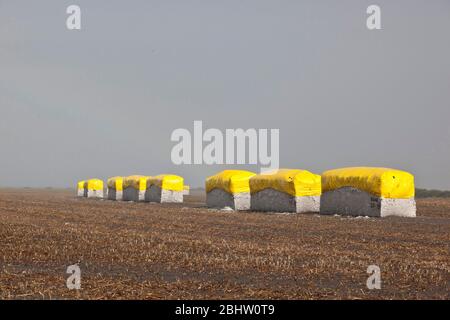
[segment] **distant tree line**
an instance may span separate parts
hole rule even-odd
[[[420,198],[437,197],[443,198],[448,197],[450,197],[450,191],[434,190],[423,189],[417,188],[416,191],[416,198]]]

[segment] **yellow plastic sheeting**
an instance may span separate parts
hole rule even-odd
[[[190,186],[188,185],[184,185],[183,188],[184,191],[190,191]]]
[[[77,189],[84,189],[85,185],[85,181],[83,180],[84,181],[79,181],[77,184]]]
[[[150,186],[154,185],[164,190],[177,191],[183,191],[184,181],[182,177],[175,175],[166,174],[162,174],[151,178],[147,180],[147,188],[150,188]]]
[[[273,172],[256,175],[250,179],[250,190],[252,194],[269,188],[294,196],[321,196],[321,177],[306,170],[292,169],[280,169]]]
[[[117,191],[123,191],[123,182],[124,178],[122,177],[117,176],[108,179],[107,184],[108,188],[113,189],[114,189]]]
[[[129,176],[124,178],[123,183],[123,189],[125,189],[131,187],[137,190],[141,191],[145,191],[146,189],[147,181],[150,177],[149,176],[133,175],[134,176]]]
[[[103,190],[103,181],[98,179],[90,179],[84,182],[84,189],[92,191]]]
[[[250,178],[256,175],[255,173],[247,171],[241,170],[225,170],[220,172],[213,176],[207,177],[205,184],[206,192],[209,192],[214,189],[217,188],[221,189],[229,193],[246,193],[250,192],[249,181]]]
[[[362,167],[353,167],[349,168],[344,168],[326,171],[322,175],[323,192],[329,191],[345,187],[352,187],[369,193],[379,197],[406,199],[414,197],[415,193],[414,180],[414,176],[408,172],[386,168]]]

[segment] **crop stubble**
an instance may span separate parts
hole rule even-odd
[[[222,211],[205,209],[203,195],[188,196],[184,204],[171,204],[130,203],[75,198],[73,190],[0,189],[0,298],[5,299],[180,299],[272,299],[391,299],[450,299],[450,199],[418,199],[418,218],[352,218],[311,214],[278,214]],[[66,286],[66,267],[75,263],[79,264],[82,273],[81,290],[68,290]],[[373,263],[381,268],[382,290],[367,290],[367,267]]]

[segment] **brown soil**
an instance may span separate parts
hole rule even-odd
[[[143,203],[129,203],[75,198],[73,190],[0,189],[0,299],[72,299],[287,299],[450,299],[450,199],[418,199],[418,218],[353,218],[312,214],[295,214],[239,213],[205,209],[203,195],[189,196],[183,205],[166,205]],[[66,267],[76,263],[81,267],[81,290],[69,290],[66,285]],[[366,286],[368,265],[381,267],[382,290],[369,290]]]

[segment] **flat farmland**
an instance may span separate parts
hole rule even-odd
[[[355,218],[309,214],[280,214],[210,210],[205,207],[203,193],[187,196],[184,204],[169,205],[121,202],[76,198],[74,190],[40,189],[0,189],[0,299],[450,299],[450,199],[418,199],[418,218]],[[81,290],[69,290],[66,285],[67,267],[77,263],[81,271]],[[366,286],[368,265],[376,265],[381,268],[381,290],[369,290]]]

